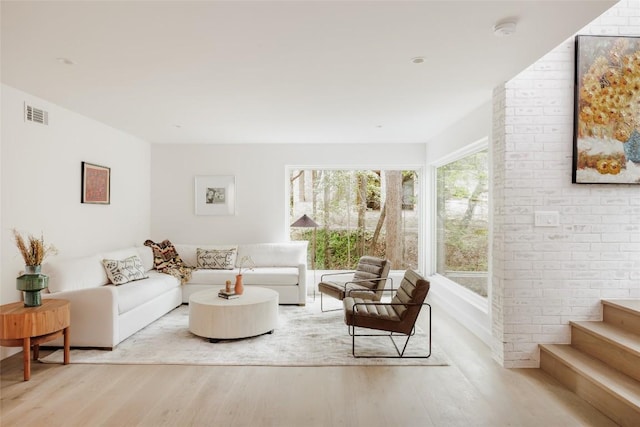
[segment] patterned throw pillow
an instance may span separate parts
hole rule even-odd
[[[192,275],[192,269],[185,265],[172,243],[168,240],[157,243],[150,240],[146,240],[143,245],[151,247],[153,252],[155,269],[163,273],[169,274],[179,279],[183,284],[189,281]]]
[[[144,267],[140,258],[136,254],[123,260],[119,260],[103,259],[103,264],[110,281],[115,285],[121,285],[133,281],[147,278]]]
[[[230,270],[234,268],[237,254],[236,248],[226,249],[222,250],[216,249],[205,249],[197,248],[197,268],[208,269],[223,269]]]

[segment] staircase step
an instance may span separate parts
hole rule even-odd
[[[640,419],[640,382],[608,366],[603,362],[568,345],[556,344],[540,345],[540,365],[543,370],[557,379],[568,388],[619,424],[623,426],[637,426]]]
[[[640,381],[640,335],[633,333],[614,324],[599,322],[579,321],[581,322],[569,322],[572,327],[571,334],[571,346],[596,358],[639,381]]]
[[[603,321],[607,323],[615,324],[629,331],[640,334],[640,299],[610,299],[608,300],[602,300],[603,308]]]

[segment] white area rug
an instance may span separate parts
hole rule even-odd
[[[446,355],[433,343],[431,358],[425,359],[355,359],[351,353],[351,338],[344,323],[342,311],[320,313],[318,297],[315,303],[308,303],[306,307],[294,306],[279,306],[279,326],[273,333],[251,338],[210,343],[208,339],[193,335],[188,329],[188,305],[182,305],[119,344],[115,350],[72,349],[70,355],[71,363],[102,364],[178,364],[201,365],[314,366],[380,365],[447,366],[448,362]],[[357,353],[394,355],[395,350],[388,337],[363,338],[357,337]],[[426,354],[428,347],[428,335],[420,330],[410,340],[406,353],[412,355]],[[63,363],[63,350],[57,351],[40,360],[45,363]],[[366,329],[359,329],[363,334]],[[422,314],[427,314],[425,309]]]

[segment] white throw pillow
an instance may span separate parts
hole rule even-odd
[[[197,268],[208,269],[221,269],[230,270],[235,267],[237,252],[235,248],[219,250],[221,249],[207,249],[197,248]]]
[[[140,258],[136,254],[123,260],[119,260],[103,259],[103,264],[110,281],[115,285],[121,285],[133,281],[147,278],[148,277],[145,273],[145,269]]]

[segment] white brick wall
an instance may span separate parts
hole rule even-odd
[[[496,342],[493,347],[494,357],[506,367],[539,367],[538,343],[568,343],[570,339],[568,321],[573,320],[601,320],[600,300],[604,298],[640,298],[640,185],[571,185],[573,135],[574,41],[572,37],[503,86],[495,89],[492,146],[493,176],[492,184],[494,211],[493,218],[492,333]],[[640,1],[624,0],[578,34],[640,35]],[[534,212],[543,210],[560,212],[560,227],[534,227]]]
[[[507,308],[504,307],[505,291],[504,263],[507,253],[511,253],[505,245],[504,238],[507,218],[504,200],[514,195],[504,184],[505,178],[505,158],[506,134],[507,130],[512,131],[512,127],[506,124],[507,117],[506,110],[506,91],[504,87],[495,88],[493,95],[493,121],[491,154],[491,163],[502,167],[492,167],[491,181],[493,205],[492,228],[492,276],[491,293],[492,333],[493,339],[492,352],[497,361],[504,365],[504,355],[508,348],[513,350],[503,338],[505,333],[509,333],[511,325],[505,325],[504,318]]]

